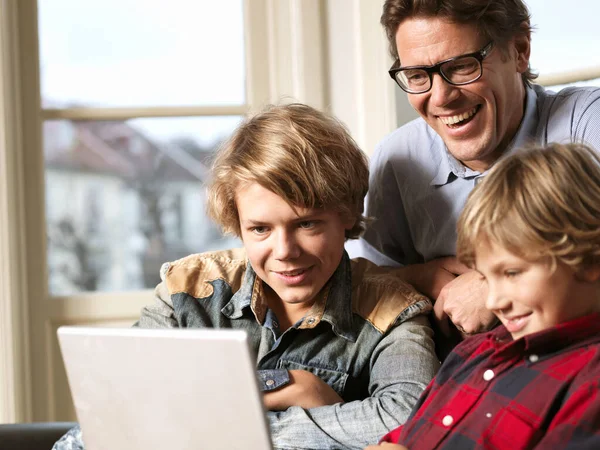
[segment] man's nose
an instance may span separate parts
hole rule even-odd
[[[292,259],[298,257],[300,253],[300,247],[298,244],[296,237],[294,233],[286,230],[277,233],[273,251],[275,258],[279,260],[283,260]]]
[[[432,79],[432,84],[430,98],[433,105],[440,107],[444,106],[457,99],[460,94],[460,90],[458,86],[451,85],[438,73],[434,73]]]

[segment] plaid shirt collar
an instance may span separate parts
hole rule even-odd
[[[495,350],[494,357],[505,358],[510,354],[534,354],[541,358],[552,355],[567,347],[583,346],[597,340],[600,333],[600,313],[593,313],[558,325],[551,328],[527,335],[515,341],[503,325],[488,334],[486,343]]]

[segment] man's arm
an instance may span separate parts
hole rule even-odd
[[[455,326],[465,335],[481,332],[488,330],[496,323],[497,319],[485,306],[485,302],[487,295],[487,285],[479,273],[462,264],[454,257],[444,257],[420,264],[415,264],[397,269],[397,274],[406,281],[411,284],[419,291],[434,301],[434,318],[437,324],[437,330],[446,338],[453,338],[453,331],[450,327],[448,320],[452,320]]]
[[[418,316],[395,327],[380,343],[373,352],[370,365],[369,397],[364,400],[306,409],[296,406],[290,408],[282,412],[269,412],[274,447],[279,448],[296,448],[301,441],[306,449],[323,449],[346,448],[361,449],[368,445],[376,444],[382,436],[405,421],[421,393],[433,377],[440,365],[435,355],[432,333],[426,316]]]
[[[370,169],[369,190],[365,205],[365,214],[373,219],[361,239],[349,242],[346,247],[351,257],[364,257],[381,266],[403,267],[403,278],[436,303],[434,310],[437,326],[444,335],[450,336],[452,332],[448,322],[449,315],[457,327],[468,334],[488,329],[496,322],[494,316],[485,309],[485,301],[486,293],[483,284],[474,275],[462,276],[470,270],[457,261],[455,256],[440,258],[424,263],[418,263],[423,257],[415,250],[403,198],[406,181],[400,178],[397,169],[399,164],[414,164],[409,158],[398,153],[394,154],[384,141],[376,150],[371,160]]]
[[[600,88],[597,88],[586,98],[581,108],[582,108],[581,114],[575,126],[572,139],[575,142],[582,142],[592,147],[596,152],[600,154]]]

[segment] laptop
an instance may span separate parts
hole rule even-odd
[[[60,327],[57,333],[78,420],[82,430],[86,450],[92,450],[237,449],[272,450],[268,426],[259,389],[257,376],[246,333],[238,330],[192,329],[148,329],[128,328]]]

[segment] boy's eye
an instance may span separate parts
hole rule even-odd
[[[257,226],[250,229],[251,232],[258,235],[262,235],[266,233],[268,230],[268,228],[263,226]]]
[[[509,278],[515,277],[516,276],[520,274],[520,270],[514,269],[510,269],[505,271],[505,276]]]
[[[304,221],[299,223],[299,228],[306,229],[311,229],[315,227],[316,223],[316,221]]]

